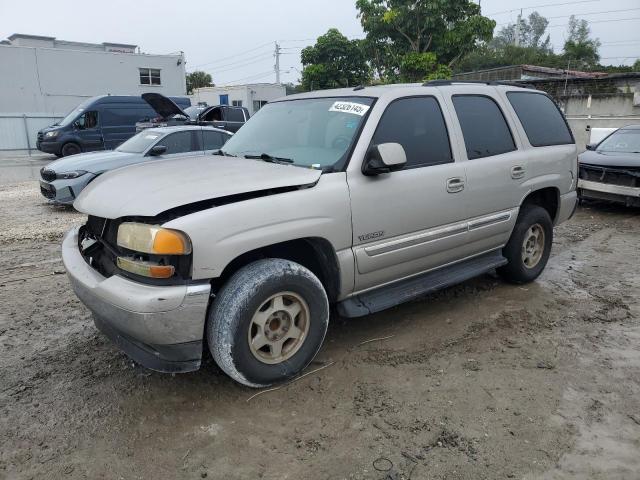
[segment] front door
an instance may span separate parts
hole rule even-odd
[[[104,148],[102,131],[100,125],[100,117],[98,111],[93,110],[84,112],[74,123],[77,135],[80,141],[82,151],[86,152],[105,149]]]
[[[347,178],[351,195],[353,232],[353,248],[356,259],[356,273],[355,290],[360,291],[408,276],[414,275],[459,259],[467,235],[466,192],[466,181],[463,163],[456,161],[457,149],[450,144],[451,118],[442,110],[442,100],[438,95],[395,99],[387,106],[373,136],[371,144],[398,143],[403,146],[407,155],[407,164],[403,170],[371,177],[363,175],[359,165],[350,165]]]

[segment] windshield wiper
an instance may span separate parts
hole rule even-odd
[[[222,156],[233,157],[237,157],[237,155],[234,155],[226,152],[220,149],[213,152],[212,155]]]
[[[288,158],[280,157],[276,157],[271,155],[267,153],[263,153],[259,155],[244,155],[245,158],[250,159],[257,159],[265,161],[265,162],[281,164],[293,164],[294,160]]]

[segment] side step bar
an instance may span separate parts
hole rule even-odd
[[[414,277],[359,294],[342,301],[337,306],[338,311],[341,316],[351,318],[364,316],[381,311],[427,294],[462,282],[507,264],[507,259],[503,257],[500,249],[468,260]]]

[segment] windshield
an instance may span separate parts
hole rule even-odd
[[[293,165],[322,169],[328,171],[339,166],[344,160],[374,100],[370,98],[358,97],[345,97],[341,98],[318,98],[277,102],[266,105],[251,118],[224,146],[224,152],[231,155],[244,156],[268,156],[281,159],[289,159]]]
[[[65,116],[63,119],[53,125],[67,126],[71,124],[77,117],[83,113],[85,109],[94,99],[91,99],[83,102]]]
[[[640,129],[629,129],[627,130],[619,130],[613,133],[599,144],[596,151],[607,152],[632,153],[640,153]]]
[[[161,133],[151,130],[145,130],[140,132],[126,141],[117,148],[116,151],[127,153],[143,153],[159,139],[162,137]]]

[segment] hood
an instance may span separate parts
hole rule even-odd
[[[142,98],[163,118],[169,118],[175,115],[181,115],[186,118],[190,118],[177,104],[170,99],[158,93],[146,93],[141,95]]]
[[[147,162],[106,173],[88,185],[75,201],[74,207],[81,212],[100,217],[113,219],[125,216],[139,216],[152,217],[176,207],[233,195],[286,187],[295,187],[317,183],[322,171],[293,166],[274,164],[256,160],[216,156],[211,155]]]
[[[96,174],[122,167],[144,159],[143,154],[137,154],[114,151],[102,151],[68,156],[52,162],[45,167],[48,170],[52,170],[58,173],[78,170],[82,170]]]
[[[586,151],[579,155],[579,162],[581,163],[605,167],[621,167],[626,168],[633,167],[640,168],[640,154],[636,153],[604,152],[592,151]]]

